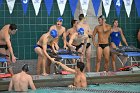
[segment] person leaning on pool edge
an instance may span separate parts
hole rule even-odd
[[[87,83],[86,76],[84,72],[85,64],[82,62],[77,62],[77,67],[76,65],[75,69],[70,68],[60,62],[56,62],[56,64],[60,65],[63,69],[74,74],[75,74],[74,80],[73,84],[68,86],[68,87],[73,88],[82,88],[87,87]]]

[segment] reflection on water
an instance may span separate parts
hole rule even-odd
[[[100,84],[90,85],[86,88],[76,88],[60,87],[44,87],[40,88],[35,91],[30,90],[27,92],[21,92],[24,93],[140,93],[140,83],[107,83],[105,84]],[[9,92],[12,93],[22,93],[20,92]],[[8,92],[1,92],[4,93],[10,93]]]
[[[56,87],[50,88],[46,87],[42,88],[36,90],[35,93],[140,93],[140,83],[109,83],[105,84],[101,84],[97,85],[99,84],[94,85],[90,85],[86,88],[73,88],[73,89],[65,87]]]

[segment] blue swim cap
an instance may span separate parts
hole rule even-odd
[[[57,20],[58,21],[59,21],[63,22],[63,18],[62,17],[58,17]]]
[[[83,35],[84,33],[84,29],[82,28],[80,28],[77,30],[78,34]]]
[[[57,35],[58,35],[56,30],[52,30],[51,29],[50,34],[53,38],[57,37]]]

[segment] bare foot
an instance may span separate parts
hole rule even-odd
[[[49,74],[45,73],[42,73],[42,76],[47,76]]]

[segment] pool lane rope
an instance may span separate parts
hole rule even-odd
[[[54,87],[56,88],[52,87],[54,88],[48,87],[43,87],[38,89],[43,89],[54,90],[58,90],[71,91],[79,91],[83,92],[87,93],[85,92],[98,93],[140,93],[140,92],[124,91],[114,90],[100,90],[94,89],[80,88],[74,88],[60,87]]]

